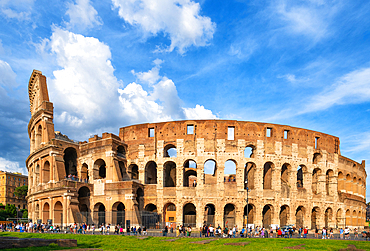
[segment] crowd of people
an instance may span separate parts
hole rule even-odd
[[[199,232],[193,230],[191,226],[185,226],[181,225],[176,227],[175,232],[176,237],[208,237],[231,238],[235,238],[239,237],[243,238],[247,237],[252,238],[308,238],[308,227],[303,227],[295,228],[294,226],[290,226],[281,228],[272,228],[268,229],[263,227],[257,226],[255,228],[249,227],[250,228],[243,227],[240,229],[236,226],[228,228],[228,225],[223,228],[219,225],[215,227],[210,224],[199,228]],[[35,224],[37,223],[28,222],[30,223],[6,223],[0,224],[0,231],[24,232],[39,233],[56,233],[93,234],[109,235],[110,233],[118,235],[148,235],[147,229],[144,225],[143,227],[116,225],[113,227],[110,223],[97,226],[84,223],[80,224],[75,223],[63,228],[58,225],[52,225],[41,223]],[[313,238],[330,239],[359,239],[359,233],[357,228],[353,228],[353,234],[350,236],[351,230],[347,227],[339,229],[339,235],[335,236],[333,228],[328,229],[324,227],[320,230],[316,227],[314,231]],[[161,231],[162,236],[167,236],[169,232],[174,234],[174,229],[166,226]],[[362,237],[370,236],[370,231],[362,231]]]
[[[73,181],[88,183],[89,180],[87,178],[85,179],[79,178],[78,176],[69,174],[69,175],[65,177],[66,180]]]

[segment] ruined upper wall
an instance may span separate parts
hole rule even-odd
[[[171,142],[175,143],[177,139],[182,139],[186,142],[190,142],[200,138],[206,140],[214,141],[222,138],[228,142],[228,146],[232,148],[233,142],[240,140],[245,140],[246,144],[257,142],[257,140],[261,140],[265,141],[265,148],[268,154],[270,149],[271,153],[274,153],[274,148],[275,142],[282,142],[282,146],[287,146],[283,150],[287,156],[293,143],[298,145],[298,147],[307,148],[308,146],[325,151],[330,154],[340,154],[339,143],[339,138],[334,136],[310,130],[283,125],[264,123],[229,120],[200,120],[192,121],[178,121],[135,125],[121,128],[119,136],[124,141],[129,144],[148,144],[153,143],[158,140],[164,140],[165,144]],[[228,140],[228,127],[234,127],[234,140]],[[194,125],[194,134],[187,134],[187,125]],[[154,128],[154,137],[149,137],[149,128]],[[271,128],[271,136],[267,137],[267,128]],[[318,138],[317,147],[315,147],[315,138]],[[284,131],[287,131],[287,137],[284,139]],[[208,148],[215,148],[217,146],[208,146]],[[208,149],[208,151],[214,151],[212,149]]]

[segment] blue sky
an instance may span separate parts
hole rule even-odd
[[[370,162],[370,1],[327,1],[319,0],[297,1],[251,1],[129,0],[94,1],[84,0],[56,1],[36,0],[0,0],[0,169],[26,172],[25,160],[29,152],[27,126],[30,116],[27,88],[30,75],[33,69],[41,70],[47,77],[50,97],[55,107],[55,129],[76,140],[86,140],[89,136],[107,131],[118,134],[118,128],[137,123],[184,119],[205,119],[212,118],[267,122],[285,124],[331,134],[341,138],[341,154],[357,161],[365,160]]]

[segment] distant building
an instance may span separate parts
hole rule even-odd
[[[368,203],[366,207],[366,220],[369,221],[370,221],[370,203]]]
[[[20,173],[15,173],[3,171],[0,171],[0,203],[2,203],[5,207],[5,205],[10,204],[14,205],[20,209],[26,209],[27,207],[27,200],[25,199],[19,199],[15,196],[14,192],[17,187],[23,186],[28,184],[28,176],[24,175]]]

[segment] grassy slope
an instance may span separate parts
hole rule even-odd
[[[293,246],[301,244],[305,244],[305,250],[338,250],[342,248],[347,248],[347,244],[353,244],[359,249],[370,250],[370,242],[360,241],[323,240],[318,240],[286,239],[263,239],[259,238],[253,239],[220,239],[207,244],[192,244],[188,242],[198,241],[205,238],[182,238],[173,242],[160,241],[166,237],[150,237],[146,239],[138,239],[135,237],[117,236],[111,235],[107,236],[95,235],[96,236],[86,235],[58,234],[43,234],[21,233],[7,233],[0,233],[0,236],[14,236],[22,238],[26,238],[65,239],[77,239],[78,243],[78,248],[97,248],[105,250],[142,250],[149,251],[156,250],[165,251],[184,250],[188,251],[193,250],[255,250],[259,251],[266,250],[288,250],[283,247]],[[243,247],[239,246],[228,246],[222,245],[227,242],[249,242],[251,243]],[[18,249],[19,250],[45,250],[62,249],[59,247],[55,248],[47,247],[40,247],[38,248],[30,248]],[[13,251],[17,249],[10,249]]]

